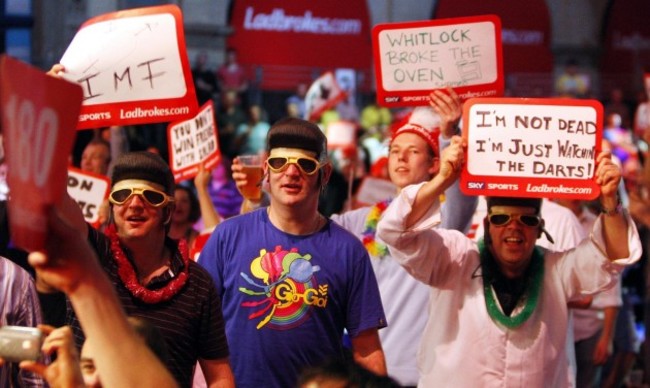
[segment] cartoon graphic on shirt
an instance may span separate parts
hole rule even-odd
[[[325,308],[327,304],[328,285],[318,285],[315,278],[314,273],[320,270],[319,266],[312,265],[310,254],[300,255],[295,247],[288,251],[277,245],[272,253],[264,249],[260,249],[260,255],[252,261],[250,268],[252,276],[261,280],[263,284],[257,282],[244,272],[239,273],[243,279],[254,288],[262,291],[253,290],[240,286],[239,291],[251,296],[265,296],[261,299],[242,303],[242,307],[263,307],[249,315],[249,319],[254,319],[267,314],[257,325],[257,330],[265,326],[274,329],[285,330],[298,326],[308,318],[311,306]]]

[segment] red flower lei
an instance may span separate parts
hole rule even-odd
[[[110,248],[114,259],[118,268],[118,274],[122,282],[134,297],[148,304],[154,304],[169,300],[181,290],[187,281],[188,277],[189,257],[189,252],[185,238],[179,241],[178,248],[182,258],[184,266],[182,271],[164,287],[156,290],[151,290],[140,284],[133,266],[126,256],[121,246],[114,226],[112,225],[107,228],[106,233],[110,241]]]

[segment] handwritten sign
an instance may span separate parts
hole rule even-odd
[[[189,118],[196,114],[198,106],[186,52],[181,11],[176,5],[166,5],[110,13],[93,18],[83,24],[64,54],[60,62],[66,68],[63,77],[82,86],[84,93],[83,105],[79,118],[78,129],[93,128],[103,126],[172,121]]]
[[[102,204],[108,197],[110,186],[110,182],[109,178],[101,175],[83,171],[75,168],[69,167],[68,172],[67,187],[67,191],[70,197],[74,199],[78,204],[86,221],[96,227],[99,225],[99,211]]]
[[[9,208],[11,236],[16,245],[28,251],[37,250],[44,247],[47,230],[46,212],[49,207],[61,200],[65,192],[68,157],[71,151],[82,97],[82,89],[77,85],[47,75],[42,71],[4,55],[0,59],[0,105],[8,171],[7,179],[10,192]]]
[[[600,152],[603,126],[603,109],[601,104],[594,100],[504,98],[500,99],[471,99],[464,104],[463,121],[463,134],[468,144],[467,165],[461,176],[461,190],[468,195],[492,195],[530,197],[555,197],[585,199],[593,199],[599,195],[599,189],[594,180],[596,155]]]
[[[390,107],[426,105],[431,90],[453,87],[463,100],[473,97],[487,96],[498,97],[503,94],[504,86],[500,19],[494,15],[447,19],[419,22],[381,24],[373,27],[373,48],[377,89],[377,104]]]
[[[212,101],[208,101],[201,109],[196,117],[182,122],[172,123],[168,126],[168,144],[171,168],[176,182],[193,178],[199,172],[199,167],[202,163],[208,170],[220,162],[221,154],[218,143],[217,130],[214,118],[214,109]]]

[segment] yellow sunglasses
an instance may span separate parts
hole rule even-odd
[[[128,201],[133,195],[139,195],[145,202],[154,207],[161,207],[166,205],[171,202],[174,202],[174,198],[169,196],[165,193],[160,191],[148,188],[123,188],[111,192],[109,196],[109,201],[113,204],[118,205],[122,205]]]
[[[295,164],[305,175],[314,175],[322,165],[318,160],[306,156],[292,157],[274,156],[268,158],[266,162],[270,170],[276,173],[282,172],[288,168],[289,164]]]

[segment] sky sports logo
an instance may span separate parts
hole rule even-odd
[[[519,190],[518,184],[496,183],[487,183],[487,187],[485,182],[468,182],[467,187],[468,189],[479,190],[486,188],[489,190],[508,190],[515,191]]]

